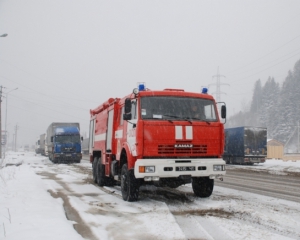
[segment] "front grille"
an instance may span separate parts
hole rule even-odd
[[[66,152],[75,152],[75,148],[73,147],[65,147],[61,149],[63,150],[61,151]]]
[[[193,145],[193,147],[189,148],[175,148],[174,145],[158,145],[158,154],[206,154],[207,152],[207,145]]]

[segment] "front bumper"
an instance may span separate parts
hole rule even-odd
[[[59,159],[68,161],[69,159],[69,161],[76,160],[81,160],[82,158],[82,154],[80,153],[55,153],[54,156],[55,159]]]
[[[264,163],[265,161],[265,157],[256,157],[258,158],[252,157],[245,157],[244,160],[245,163],[249,162],[252,163]]]
[[[212,179],[218,178],[222,178],[226,173],[225,168],[226,164],[224,160],[220,158],[214,158],[212,159],[138,159],[135,164],[134,173],[136,178],[143,178],[147,181],[157,181],[161,178],[171,178],[178,177],[184,175],[188,175],[192,177],[209,177]]]

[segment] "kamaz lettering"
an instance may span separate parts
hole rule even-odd
[[[193,148],[193,144],[175,144],[174,147],[177,148]]]

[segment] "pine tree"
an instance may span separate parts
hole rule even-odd
[[[257,80],[254,87],[252,100],[251,104],[250,109],[251,114],[249,114],[249,123],[248,125],[258,126],[259,124],[259,114],[260,108],[262,101],[262,92],[261,79]]]
[[[255,82],[250,111],[240,112],[228,119],[227,126],[225,127],[246,126],[263,126],[268,128],[268,136],[281,142],[286,143],[292,136],[300,120],[300,60],[295,63],[293,71],[289,71],[287,76],[284,81],[281,88],[278,83],[275,82],[274,78],[269,77],[263,88],[260,79]]]

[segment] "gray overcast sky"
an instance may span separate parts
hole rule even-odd
[[[223,76],[220,81],[229,85],[221,86],[221,100],[226,102],[229,116],[241,110],[251,99],[255,81],[261,78],[263,85],[270,75],[278,82],[282,83],[287,75],[288,71],[293,69],[295,63],[300,57],[300,0],[258,0],[244,1],[240,0],[198,1],[140,1],[66,0],[62,1],[54,0],[0,0],[0,34],[7,33],[7,37],[0,38],[0,84],[4,87],[3,92],[7,92],[17,87],[19,89],[8,94],[7,114],[7,128],[11,137],[14,131],[14,127],[18,125],[18,144],[33,144],[39,135],[45,132],[51,122],[65,121],[80,122],[82,134],[88,134],[89,120],[89,110],[94,108],[111,97],[122,97],[130,93],[138,82],[145,82],[149,89],[179,88],[199,92],[202,86],[210,86],[209,92],[214,94],[216,79],[211,77],[217,74],[217,68]],[[5,129],[6,98],[2,100],[2,129]]]

